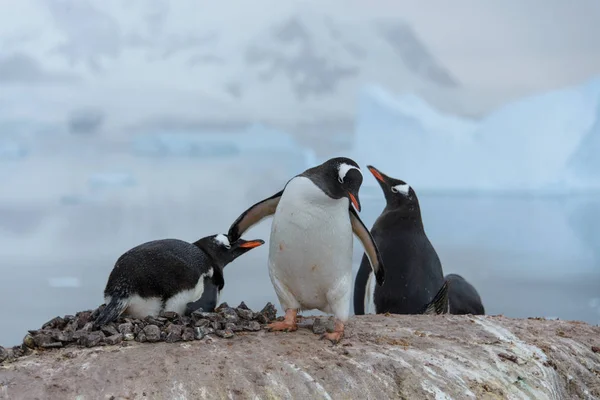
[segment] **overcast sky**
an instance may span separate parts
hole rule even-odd
[[[404,20],[410,24],[428,49],[453,76],[464,85],[488,92],[490,96],[514,96],[580,82],[600,72],[600,0],[580,0],[569,2],[558,0],[506,0],[493,2],[477,0],[410,2],[391,0],[259,0],[215,1],[170,0],[0,0],[0,58],[14,51],[22,54],[9,65],[0,66],[0,82],[19,79],[40,82],[47,80],[66,82],[99,73],[104,58],[119,60],[125,51],[133,53],[132,44],[157,57],[195,43],[211,43],[210,29],[227,32],[228,41],[221,40],[217,45],[220,52],[239,52],[235,42],[260,31],[295,8],[327,13],[340,20],[359,20],[381,18]],[[120,76],[111,76],[113,85],[125,84],[145,75],[151,80],[153,89],[163,86],[182,91],[191,90],[188,79],[181,78],[174,66],[167,63],[151,67],[134,59],[127,65],[119,64],[114,67]],[[145,32],[145,37],[131,37],[131,31]],[[68,46],[59,45],[65,38],[69,38]],[[129,48],[124,50],[124,41],[129,41]],[[175,38],[172,32],[185,32]],[[215,67],[216,74],[224,67]],[[201,89],[193,88],[194,96]]]

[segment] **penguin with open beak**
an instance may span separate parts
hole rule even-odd
[[[387,176],[371,165],[366,166],[379,184],[386,200],[386,206],[372,227],[371,233],[381,253],[386,266],[387,279],[384,285],[375,288],[373,298],[375,313],[414,314],[438,314],[447,313],[449,308],[448,303],[449,282],[445,280],[441,263],[437,253],[426,235],[423,224],[419,202],[415,190],[404,181]],[[356,315],[363,315],[371,301],[371,273],[368,262],[368,258],[364,256],[355,280],[354,297],[354,311]]]
[[[166,239],[150,241],[139,245],[129,250],[119,257],[109,277],[104,292],[106,305],[96,320],[95,326],[102,326],[117,319],[121,314],[142,319],[148,316],[157,316],[163,311],[174,311],[181,315],[188,314],[201,307],[206,313],[214,310],[225,283],[223,272],[225,266],[250,250],[265,243],[261,240],[253,240],[247,241],[240,238],[231,242],[225,234],[217,234],[202,238],[193,243],[177,239]]]
[[[268,262],[269,276],[285,314],[284,320],[272,323],[268,327],[273,331],[295,331],[297,327],[296,317],[299,310],[318,310],[335,316],[335,330],[322,336],[337,344],[344,335],[344,326],[348,319],[352,290],[352,280],[353,233],[360,239],[368,257],[378,284],[383,284],[385,276],[383,263],[376,244],[357,213],[361,210],[359,191],[363,177],[357,162],[345,157],[336,157],[305,171],[289,180],[280,192],[255,204],[241,214],[230,227],[228,234],[230,240],[235,241],[248,229],[266,217],[273,215],[270,238]]]

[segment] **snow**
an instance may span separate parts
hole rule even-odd
[[[581,84],[520,99],[499,108],[478,121],[442,114],[417,96],[410,94],[394,96],[377,86],[367,86],[360,92],[353,155],[360,165],[372,164],[388,175],[404,180],[421,190],[450,191],[527,192],[561,194],[577,191],[600,190],[600,164],[595,156],[600,147],[600,79],[595,78]],[[366,180],[365,186],[376,186],[375,180]]]

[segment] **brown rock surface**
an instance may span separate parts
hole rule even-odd
[[[201,340],[171,343],[140,343],[132,341],[113,346],[40,350],[0,366],[0,399],[257,399],[589,399],[600,399],[600,355],[592,350],[600,345],[600,327],[578,322],[481,316],[369,316],[351,317],[344,341],[335,346],[311,332],[312,318],[301,321],[299,330],[293,333],[241,332],[231,339],[222,339],[213,335]]]

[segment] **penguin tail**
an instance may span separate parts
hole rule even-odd
[[[426,305],[424,310],[421,314],[430,315],[445,314],[449,312],[449,308],[448,289],[449,282],[450,281],[446,280],[438,292],[434,297],[431,302]]]
[[[116,320],[123,312],[128,307],[129,303],[128,299],[124,298],[120,298],[113,296],[109,301],[96,319],[94,323],[95,328],[101,327],[107,324]]]

